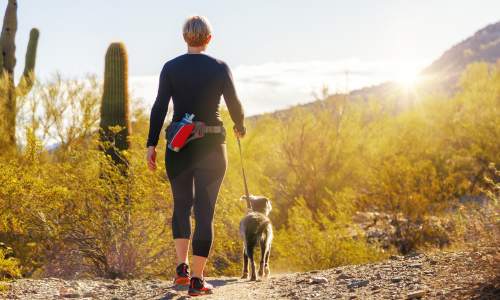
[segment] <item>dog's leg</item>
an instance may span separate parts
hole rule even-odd
[[[261,277],[263,277],[264,273],[264,269],[266,250],[266,240],[260,240],[261,256],[261,258],[259,266],[258,275]]]
[[[247,248],[248,256],[251,266],[251,276],[250,280],[252,281],[256,281],[256,268],[254,258],[254,245],[251,245],[253,246]]]
[[[246,248],[244,248],[243,251],[243,273],[241,278],[243,279],[247,279],[248,277],[248,258],[246,250]]]
[[[264,271],[264,275],[266,278],[269,277],[270,273],[269,263],[269,259],[271,248],[271,242],[269,241],[270,242],[266,242],[267,250],[266,248],[265,258]]]

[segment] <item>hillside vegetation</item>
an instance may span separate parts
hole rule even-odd
[[[483,212],[498,209],[500,154],[500,65],[479,63],[469,66],[461,79],[459,92],[453,97],[416,97],[404,112],[399,111],[397,102],[386,99],[357,100],[347,96],[337,96],[331,104],[314,110],[297,108],[282,118],[262,117],[252,123],[242,144],[251,193],[269,196],[273,202],[271,216],[276,233],[271,254],[271,267],[274,271],[319,269],[375,261],[396,253],[456,246],[479,237],[486,237],[498,228],[498,215]],[[93,79],[76,81],[55,78],[47,82],[37,84],[29,95],[20,100],[22,114],[18,117],[19,139],[27,142],[19,151],[3,152],[0,157],[0,277],[37,276],[59,276],[66,277],[99,276],[113,278],[156,276],[170,276],[175,263],[170,228],[172,201],[164,167],[154,173],[147,170],[145,160],[145,143],[148,126],[148,113],[138,107],[131,110],[132,128],[130,149],[123,151],[128,167],[128,176],[121,176],[121,170],[99,150],[97,129],[101,86]],[[243,192],[238,153],[233,135],[229,133],[227,143],[230,163],[217,205],[215,225],[216,236],[207,275],[236,275],[240,272],[242,244],[238,239],[238,223],[244,212],[244,204],[238,200]],[[367,235],[365,228],[355,218],[363,213],[376,214],[386,220],[389,231],[379,238]],[[46,146],[55,143],[59,146],[49,151]],[[232,124],[224,113],[228,128]],[[165,151],[162,140],[159,151]]]

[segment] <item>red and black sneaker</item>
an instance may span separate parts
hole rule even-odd
[[[188,286],[190,283],[190,278],[189,267],[186,263],[182,263],[177,266],[176,271],[175,279],[174,280],[174,284],[184,286]]]
[[[189,296],[199,296],[203,295],[212,294],[213,292],[213,286],[205,281],[206,280],[195,277],[192,277],[190,283],[190,285],[188,293]]]

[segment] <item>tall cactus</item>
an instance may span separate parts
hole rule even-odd
[[[34,28],[31,30],[26,55],[24,72],[17,86],[14,81],[14,69],[16,64],[15,49],[16,51],[15,41],[15,37],[17,30],[17,0],[9,0],[6,8],[0,40],[0,51],[1,49],[0,61],[1,79],[0,77],[1,88],[0,93],[1,109],[0,113],[2,114],[0,121],[0,148],[10,147],[14,147],[16,143],[16,114],[17,96],[22,96],[27,94],[32,88],[34,81],[34,72],[39,34],[38,29]]]
[[[101,109],[101,118],[100,122],[101,134],[101,140],[105,153],[111,156],[115,163],[123,165],[126,161],[122,155],[121,151],[129,149],[130,145],[129,137],[131,130],[129,115],[128,75],[128,62],[126,49],[123,43],[113,43],[109,46],[105,58],[104,88]]]

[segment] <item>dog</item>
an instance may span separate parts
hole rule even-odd
[[[272,208],[271,201],[265,197],[251,195],[249,200],[251,208],[245,217],[240,221],[240,234],[244,242],[243,260],[244,259],[242,279],[248,279],[248,263],[250,259],[251,269],[250,278],[251,282],[257,280],[254,257],[254,249],[257,244],[260,244],[261,250],[261,256],[260,265],[258,273],[259,277],[266,278],[270,275],[269,263],[269,259],[273,234],[272,224],[268,216]],[[246,200],[246,196],[242,196],[240,200]]]

